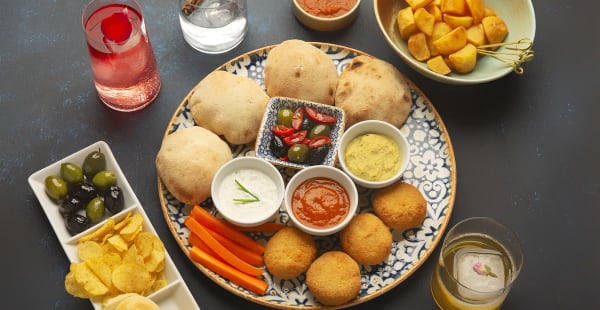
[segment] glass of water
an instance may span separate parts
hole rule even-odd
[[[482,217],[476,217],[463,220],[450,229],[445,238],[441,249],[441,253],[431,279],[431,290],[434,299],[439,308],[444,310],[483,309],[500,309],[512,285],[519,275],[523,262],[523,255],[519,239],[510,229],[493,219]]]
[[[241,43],[246,35],[248,27],[247,24],[247,15],[246,0],[180,0],[179,15],[183,36],[187,43],[196,50],[209,54],[217,54],[229,51]]]

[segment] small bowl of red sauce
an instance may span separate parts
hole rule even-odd
[[[310,28],[319,31],[332,31],[341,29],[349,25],[356,17],[360,4],[360,0],[339,0],[335,1],[327,0],[292,0],[293,4],[293,12],[296,17],[301,23]]]
[[[293,224],[301,230],[312,235],[319,236],[332,235],[345,227],[356,213],[358,202],[358,194],[356,186],[350,177],[342,171],[330,166],[319,165],[309,167],[299,171],[291,178],[287,185],[284,198],[286,210]]]

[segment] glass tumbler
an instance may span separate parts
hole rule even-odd
[[[134,111],[144,108],[156,98],[161,86],[160,78],[153,50],[146,32],[141,8],[135,0],[93,0],[83,9],[82,24],[86,39],[95,86],[100,99],[110,108],[120,111]]]
[[[464,219],[450,229],[445,238],[441,249],[441,253],[431,279],[431,290],[434,299],[439,308],[444,310],[487,309],[500,309],[512,285],[519,275],[523,262],[523,256],[520,242],[514,233],[510,229],[493,219],[482,217]]]
[[[247,20],[246,0],[180,0],[179,13],[179,19],[184,39],[193,48],[201,52],[209,54],[220,54],[231,50],[241,43],[246,35],[248,29]]]

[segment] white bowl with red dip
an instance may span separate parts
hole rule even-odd
[[[284,198],[285,208],[293,224],[299,229],[309,234],[317,236],[324,236],[333,234],[344,228],[356,214],[358,202],[358,193],[354,182],[342,170],[329,166],[319,165],[309,167],[299,171],[291,178],[287,185]]]
[[[361,0],[345,0],[339,1],[317,0],[292,0],[293,6],[293,13],[300,22],[311,29],[319,31],[333,31],[341,29],[349,25],[356,17]]]

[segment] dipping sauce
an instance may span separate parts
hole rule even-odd
[[[264,219],[266,215],[273,213],[274,205],[277,204],[278,192],[276,183],[266,174],[260,170],[248,168],[236,170],[224,177],[218,191],[218,201],[215,201],[220,212],[237,221],[242,222],[255,222]],[[241,188],[238,184],[239,183],[251,193],[255,195],[259,199],[256,199],[250,194]]]
[[[358,0],[298,0],[297,2],[303,10],[310,14],[314,16],[321,17],[335,17],[343,15],[350,11],[354,7]]]
[[[396,142],[390,138],[382,134],[368,133],[357,137],[349,142],[344,152],[345,159],[345,163],[349,171],[358,177],[370,181],[383,181],[393,177],[397,173],[401,166],[401,155],[400,148]]]
[[[305,181],[298,186],[293,192],[291,201],[293,214],[302,224],[315,228],[327,228],[335,226],[344,220],[349,213],[350,205],[349,195],[341,184],[329,178],[321,177],[316,177]]]

